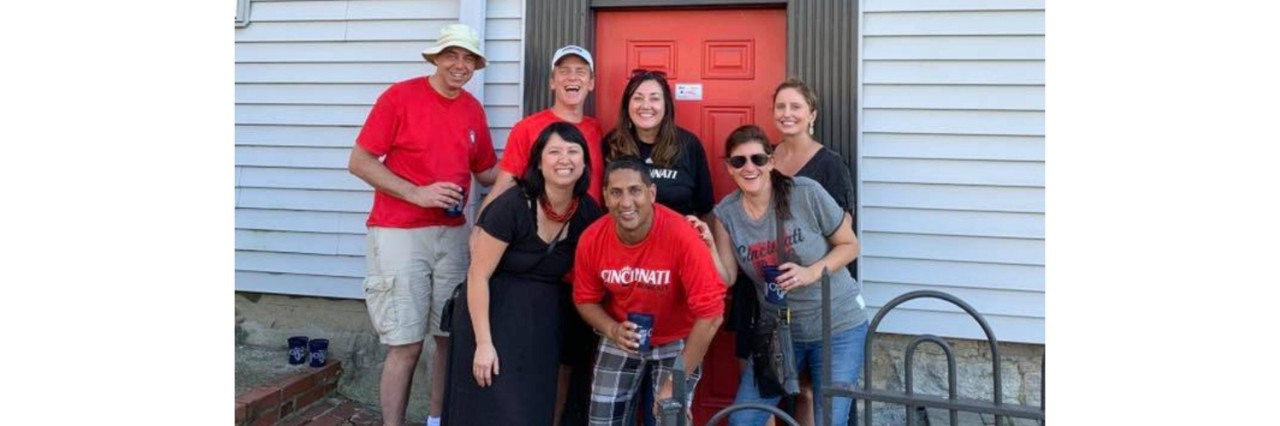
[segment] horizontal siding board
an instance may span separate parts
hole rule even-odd
[[[388,86],[382,83],[350,84],[256,84],[243,83],[235,85],[235,100],[237,104],[300,104],[323,105],[365,105],[372,106],[378,97]]]
[[[342,41],[346,35],[347,29],[347,23],[340,21],[294,22],[255,22],[251,25],[235,30],[235,41],[239,43],[253,42],[312,41]]]
[[[1029,10],[1025,11],[981,11],[946,13],[920,12],[897,12],[865,13],[863,33],[868,36],[904,35],[918,36],[923,35],[1045,35],[1045,13],[1041,10]]]
[[[364,235],[316,233],[306,233],[283,231],[242,230],[238,229],[235,233],[236,250],[266,252],[329,255],[365,256]]]
[[[235,124],[288,124],[311,125],[343,125],[354,126],[363,125],[371,107],[367,106],[310,105],[235,105]]]
[[[486,21],[486,32],[485,36],[486,40],[511,40],[518,41],[522,40],[523,34],[520,18],[498,18],[491,15]]]
[[[522,0],[490,0],[486,2],[486,15],[490,18],[510,18],[521,19],[523,5]]]
[[[860,241],[863,255],[869,256],[937,260],[1028,265],[1044,265],[1045,261],[1044,239],[1021,239],[888,233],[864,231]]]
[[[236,166],[282,167],[330,169],[345,171],[347,167],[350,153],[350,147],[321,148],[317,147],[272,147],[238,146],[235,151]]]
[[[235,77],[237,83],[265,83],[288,84],[308,83],[325,84],[376,84],[385,87],[393,83],[429,74],[431,67],[420,59],[416,61],[393,63],[257,63],[235,64]]]
[[[885,316],[876,331],[878,333],[889,333],[911,335],[928,334],[974,340],[986,340],[986,336],[979,324],[966,313],[937,312],[912,309],[900,305]],[[1045,344],[1044,320],[1039,318],[1015,317],[996,315],[982,315],[999,342],[1011,342]],[[868,315],[873,316],[879,312],[878,306],[873,308]]]
[[[1045,85],[1045,68],[1044,61],[889,61],[869,60],[864,62],[864,84],[944,84]]]
[[[363,278],[349,277],[335,277],[312,275],[270,273],[247,271],[236,271],[235,276],[235,290],[239,291],[341,298],[356,299],[363,299]]]
[[[520,41],[498,40],[488,40],[484,48],[484,52],[487,58],[494,61],[519,61],[522,56],[522,49]]]
[[[1045,56],[1045,47],[1044,36],[883,36],[864,36],[863,55],[866,60],[1024,60],[1030,59],[1043,60]]]
[[[402,41],[409,40],[421,42],[423,40],[433,40],[437,38],[444,27],[455,22],[448,20],[385,20],[383,21],[349,21],[345,23],[347,28],[344,37],[341,41]],[[423,43],[418,46],[417,52],[429,47],[432,43]]]
[[[427,2],[420,0],[361,0],[349,2],[347,20],[386,19],[432,19],[456,21],[459,16],[459,2],[464,0],[438,0]]]
[[[236,45],[235,54],[235,63],[329,62],[424,62],[420,52],[426,47],[432,44],[433,40],[417,40],[412,41],[342,42],[250,43],[241,43]]]
[[[318,275],[336,277],[361,278],[365,277],[365,258],[361,256],[345,256],[247,251],[237,250],[235,254],[237,271]]]
[[[240,185],[245,187],[262,188],[328,190],[344,190],[353,191],[366,190],[370,188],[367,184],[344,169],[294,169],[250,167],[242,167]]]
[[[334,212],[363,213],[367,214],[371,209],[373,198],[372,190],[360,191],[331,191],[240,187],[238,191],[237,207],[263,209],[306,210]]]
[[[523,77],[521,66],[519,62],[496,62],[496,61],[487,65],[483,71],[485,74],[486,83],[503,83],[516,84],[520,83]]]
[[[900,108],[990,110],[1018,110],[1041,111],[1045,110],[1045,90],[1043,86],[945,85],[863,85],[863,108]]]
[[[485,84],[484,103],[487,106],[519,106],[521,101],[522,94],[519,85],[515,84]]]
[[[277,21],[348,21],[371,20],[395,20],[408,19],[457,21],[459,14],[459,6],[457,1],[434,0],[425,2],[421,0],[362,0],[358,1],[338,1],[254,2],[251,13],[252,24]]]
[[[864,182],[861,196],[863,207],[886,207],[1006,212],[1045,213],[1045,192],[1043,188],[915,184],[869,182]]]
[[[235,125],[235,131],[236,145],[294,146],[352,147],[360,130],[360,126],[331,126],[307,127],[272,125]]]
[[[1003,316],[1043,318],[1045,314],[1045,305],[1044,294],[1040,292],[1007,291],[1000,289],[955,288],[932,286],[865,281],[863,288],[864,298],[869,306],[883,306],[894,298],[912,291],[927,290],[938,290],[959,298],[969,304],[985,316]],[[917,299],[902,305],[900,309],[908,308],[925,311],[964,313],[963,309],[949,302],[937,299]]]
[[[874,109],[868,108],[864,110],[863,132],[939,133],[960,134],[1007,135],[1044,135],[1045,119],[1045,112],[1014,111],[882,109]]]
[[[235,223],[236,229],[329,233],[365,234],[366,230],[365,223],[368,215],[361,213],[341,213],[309,211],[268,210],[236,208],[235,213]]]
[[[876,158],[864,156],[861,172],[862,179],[866,181],[908,183],[1013,186],[1044,187],[1044,162],[1018,162],[996,161],[959,160]]]
[[[897,158],[918,158],[1029,161],[1043,161],[1045,157],[1044,136],[1018,136],[919,134],[869,133],[863,134],[861,152],[864,157]]]
[[[925,234],[981,236],[1043,239],[1045,235],[1045,215],[1037,213],[1011,213],[938,210],[865,207],[861,212],[862,232],[887,232]]]
[[[953,288],[975,288],[999,290],[1045,292],[1045,267],[1038,265],[1020,265],[893,258],[870,256],[863,256],[863,280],[870,282],[887,282]]]
[[[864,5],[864,12],[923,11],[961,11],[980,10],[984,11],[995,10],[1044,10],[1046,1],[1042,0],[865,0]]]

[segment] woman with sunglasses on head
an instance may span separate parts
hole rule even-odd
[[[657,188],[657,202],[683,215],[693,215],[703,218],[710,212],[714,204],[709,167],[705,152],[697,136],[675,124],[675,104],[665,75],[662,71],[634,70],[623,93],[617,126],[605,138],[605,162],[629,156],[641,158],[649,168],[649,173]]]
[[[549,125],[539,134],[518,184],[497,196],[480,214],[471,243],[471,260],[465,294],[455,309],[444,424],[463,425],[546,425],[554,422],[561,345],[568,314],[576,315],[575,308],[561,296],[581,232],[603,212],[587,193],[590,173],[587,141],[573,124],[558,122]]]
[[[665,74],[661,71],[635,69],[632,74],[622,95],[617,126],[604,138],[605,158],[606,164],[621,157],[639,157],[648,167],[650,177],[657,187],[656,202],[674,210],[682,215],[693,215],[705,221],[714,204],[713,191],[708,162],[700,141],[697,136],[675,124],[675,105]],[[642,374],[640,405],[649,406],[654,402],[648,374]],[[657,422],[651,412],[645,411],[643,426],[653,426]]]
[[[851,218],[818,182],[805,177],[788,177],[775,168],[774,149],[760,127],[748,125],[734,130],[725,142],[726,166],[738,189],[724,198],[715,208],[714,238],[723,266],[720,271],[725,282],[734,283],[740,270],[744,272],[754,285],[749,295],[761,304],[770,303],[763,272],[764,266],[776,266],[780,273],[775,281],[781,292],[786,308],[790,310],[792,345],[797,372],[808,371],[815,387],[820,389],[824,368],[831,368],[834,381],[855,383],[863,361],[867,319],[858,285],[845,267],[858,256],[859,245],[850,223]],[[823,268],[829,271],[832,300],[832,361],[822,361],[821,289]],[[749,361],[741,376],[735,404],[749,403],[778,404],[779,397],[762,397],[755,380],[753,361]],[[740,410],[731,415],[729,424],[758,426],[766,422],[770,414],[759,410]],[[834,420],[838,426],[847,424],[851,399],[835,398],[833,402]],[[823,412],[822,401],[817,400],[810,414]],[[781,238],[783,246],[780,251],[777,243]]]

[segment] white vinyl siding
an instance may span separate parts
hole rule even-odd
[[[253,0],[250,24],[235,30],[236,290],[345,298],[363,298],[361,283],[364,273],[364,223],[374,197],[369,186],[345,170],[350,149],[376,97],[392,83],[434,71],[419,53],[433,43],[444,25],[460,21],[460,0],[359,0],[281,1]],[[490,0],[485,6],[485,49],[490,65],[474,78],[484,80],[483,99],[495,144],[499,146],[520,114],[522,7],[521,0]]]
[[[862,27],[861,118],[859,160],[862,274],[867,301],[875,309],[902,293],[930,288],[958,296],[983,314],[1000,340],[1044,344],[1045,284],[1045,71],[1044,2],[1023,0],[863,0]],[[958,308],[941,301],[913,301],[897,308],[880,324],[880,331],[984,339],[980,327]]]

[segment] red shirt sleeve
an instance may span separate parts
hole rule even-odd
[[[386,155],[390,148],[400,125],[400,119],[398,98],[392,91],[393,86],[381,94],[369,114],[356,140],[357,145],[375,156],[381,156]]]
[[[685,238],[685,242],[681,245],[684,249],[681,261],[681,272],[688,297],[689,310],[697,318],[702,319],[722,316],[724,311],[724,299],[726,288],[715,268],[710,252],[702,241],[695,235],[694,239]]]
[[[598,232],[590,232],[591,227],[581,235],[575,255],[573,289],[573,298],[574,304],[593,303],[598,303],[603,300],[606,290],[603,282],[599,277],[597,264],[599,249],[595,246],[598,239],[593,237]]]
[[[501,170],[505,171],[515,177],[522,177],[525,168],[528,160],[529,151],[531,150],[532,142],[528,137],[528,132],[525,130],[528,125],[527,120],[521,120],[512,129],[507,139],[500,165]]]

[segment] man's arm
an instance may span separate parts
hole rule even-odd
[[[490,186],[494,184],[500,169],[496,163],[494,166],[484,172],[476,173],[475,176],[476,180],[482,185],[486,186]]]
[[[348,168],[351,173],[378,190],[422,207],[429,208],[448,208],[462,201],[461,186],[450,182],[441,181],[425,186],[418,186],[394,174],[375,156],[356,144],[351,151]]]
[[[483,211],[486,206],[504,192],[515,185],[514,177],[509,173],[499,167],[495,167],[491,172],[497,173],[489,193],[484,199],[478,211]]]

